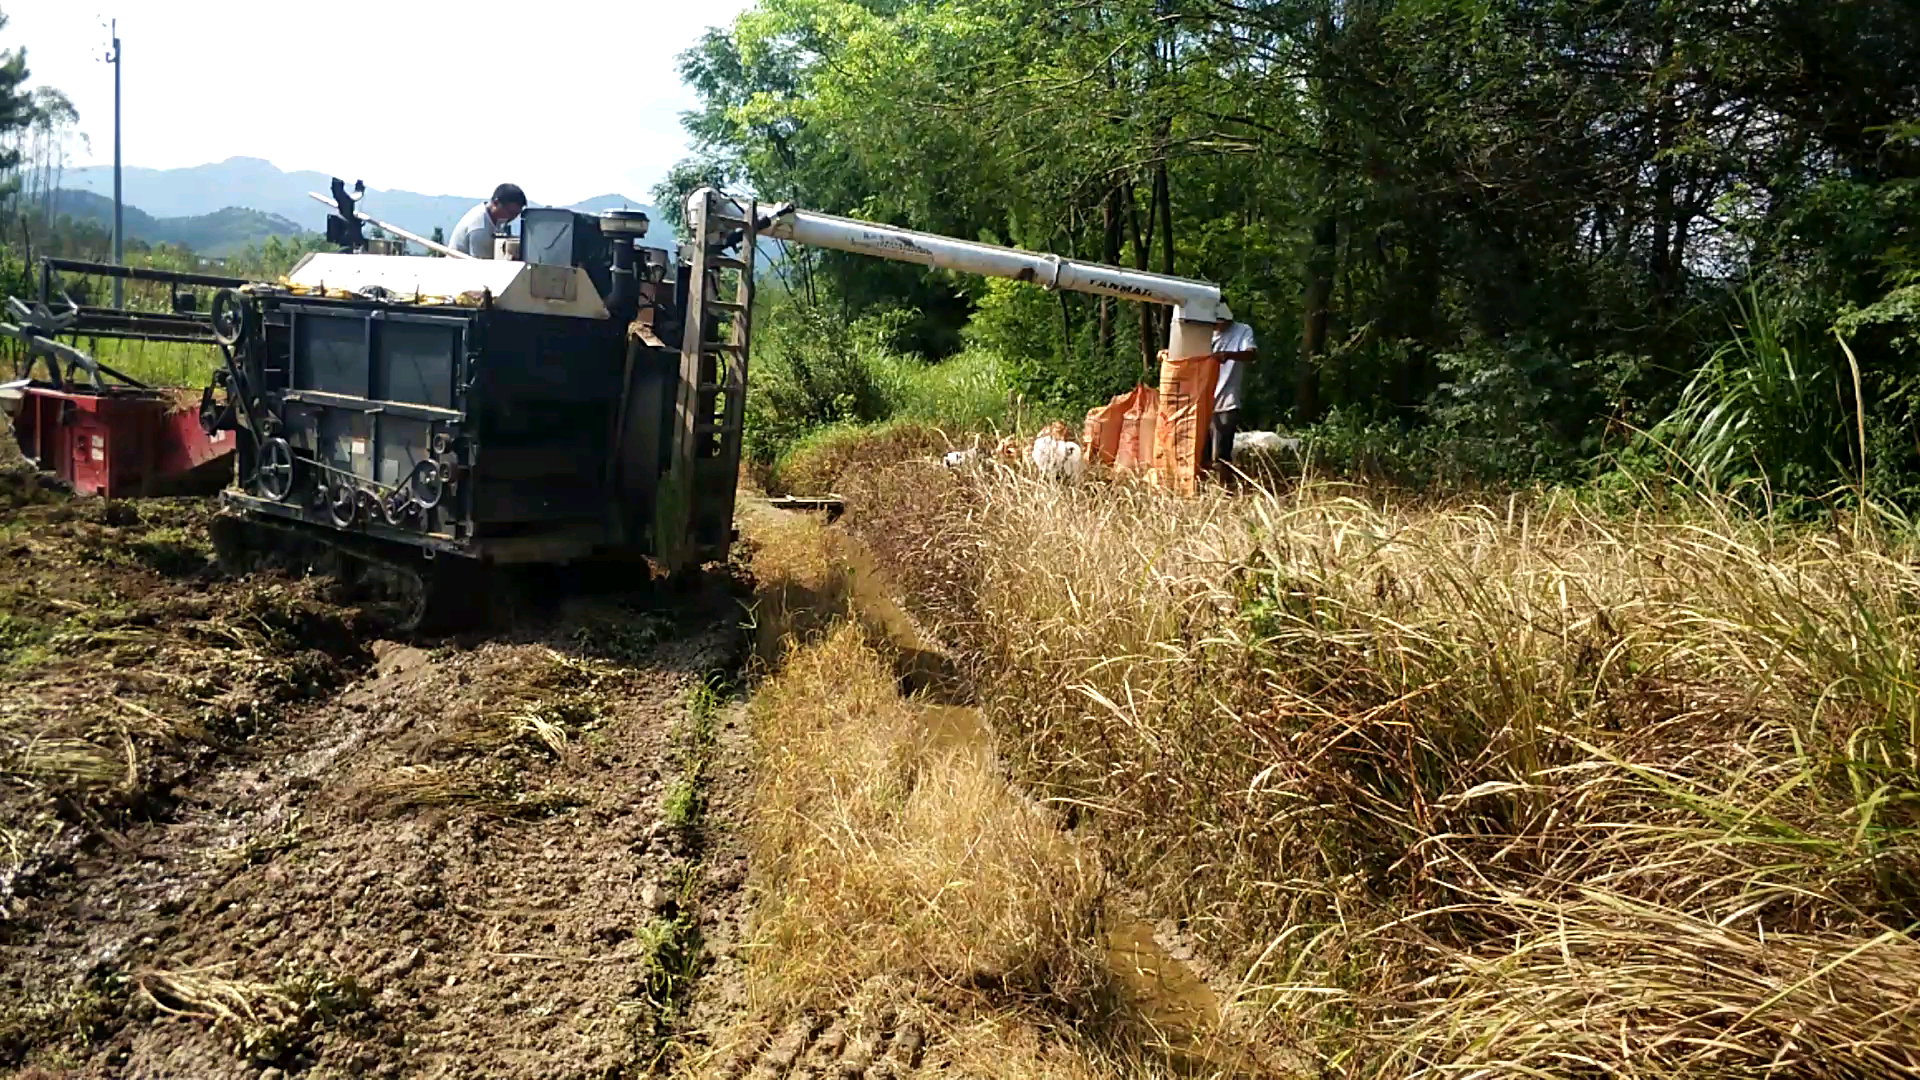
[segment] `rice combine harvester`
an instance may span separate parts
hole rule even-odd
[[[462,609],[492,568],[643,562],[674,571],[725,558],[733,540],[757,255],[769,241],[785,241],[1077,291],[1174,305],[1169,363],[1206,361],[1214,320],[1227,312],[1215,285],[911,231],[698,190],[684,206],[688,237],[671,251],[642,245],[651,223],[641,212],[526,208],[517,238],[499,238],[493,259],[477,259],[372,218],[358,208],[360,193],[333,181],[327,237],[338,250],[307,255],[276,284],[49,260],[42,267],[43,298],[53,270],[149,277],[216,288],[207,312],[171,313],[172,338],[210,342],[221,359],[193,414],[208,444],[233,447],[222,547],[229,556],[278,549],[375,583],[403,604],[403,628]],[[144,313],[90,308],[83,323],[49,329],[45,337],[122,329],[155,332]],[[365,237],[369,225],[422,246],[438,258],[400,254],[398,243]],[[1206,418],[1188,402],[1182,420],[1204,439]]]

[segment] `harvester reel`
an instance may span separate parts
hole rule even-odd
[[[250,318],[244,298],[233,288],[222,288],[214,294],[210,309],[210,317],[213,335],[218,343],[231,347],[236,344],[246,335]]]
[[[274,501],[283,502],[290,497],[294,488],[295,474],[295,461],[291,445],[283,438],[275,437],[265,440],[261,445],[257,476],[261,491]]]

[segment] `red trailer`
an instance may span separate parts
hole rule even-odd
[[[1,393],[19,400],[6,402],[13,415],[14,435],[24,456],[71,485],[75,493],[116,498],[217,494],[232,478],[235,439],[232,431],[205,432],[199,418],[199,393],[184,390],[109,386],[102,390],[62,389],[45,383],[9,384]]]

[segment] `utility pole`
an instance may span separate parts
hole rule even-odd
[[[114,144],[112,260],[115,265],[124,265],[124,239],[121,158],[121,44],[117,34],[117,18],[110,23],[111,53],[105,59],[114,67]],[[116,277],[113,282],[113,303],[116,308],[124,308],[124,279]]]

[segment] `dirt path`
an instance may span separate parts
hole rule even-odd
[[[679,748],[708,672],[727,670],[733,633],[719,613],[694,606],[661,627],[661,641],[624,666],[530,642],[431,652],[383,642],[371,677],[246,747],[176,794],[176,811],[89,853],[13,926],[2,956],[11,981],[42,1002],[66,1006],[66,1032],[91,1031],[90,1045],[44,1048],[33,1058],[84,1075],[259,1077],[274,1069],[327,1075],[606,1076],[646,1070],[685,1003],[698,924],[734,871],[722,863],[708,876]]]
[[[8,570],[39,583],[0,598],[23,646],[0,658],[6,847],[0,856],[0,1069],[24,1076],[263,1077],[288,1076],[610,1077],[670,1068],[697,1009],[724,1010],[745,866],[711,817],[737,811],[726,731],[737,715],[725,685],[741,659],[740,609],[730,583],[717,575],[686,595],[575,600],[544,625],[477,641],[381,641],[359,626],[315,687],[268,705],[255,684],[236,677],[216,686],[251,722],[208,729],[169,668],[181,664],[169,613],[213,626],[238,596],[319,585],[220,577],[195,557],[194,508],[145,503],[135,512],[35,493],[8,509]],[[103,751],[128,730],[82,721],[129,708],[155,717],[153,733],[127,735],[128,774],[98,787],[53,784],[40,760],[57,739]],[[97,615],[103,574],[148,647],[70,640],[73,621]],[[208,646],[208,664],[274,669],[305,653],[297,633],[272,646],[245,636]],[[188,553],[175,567],[68,559],[76,538],[110,551],[135,550],[160,532]]]

